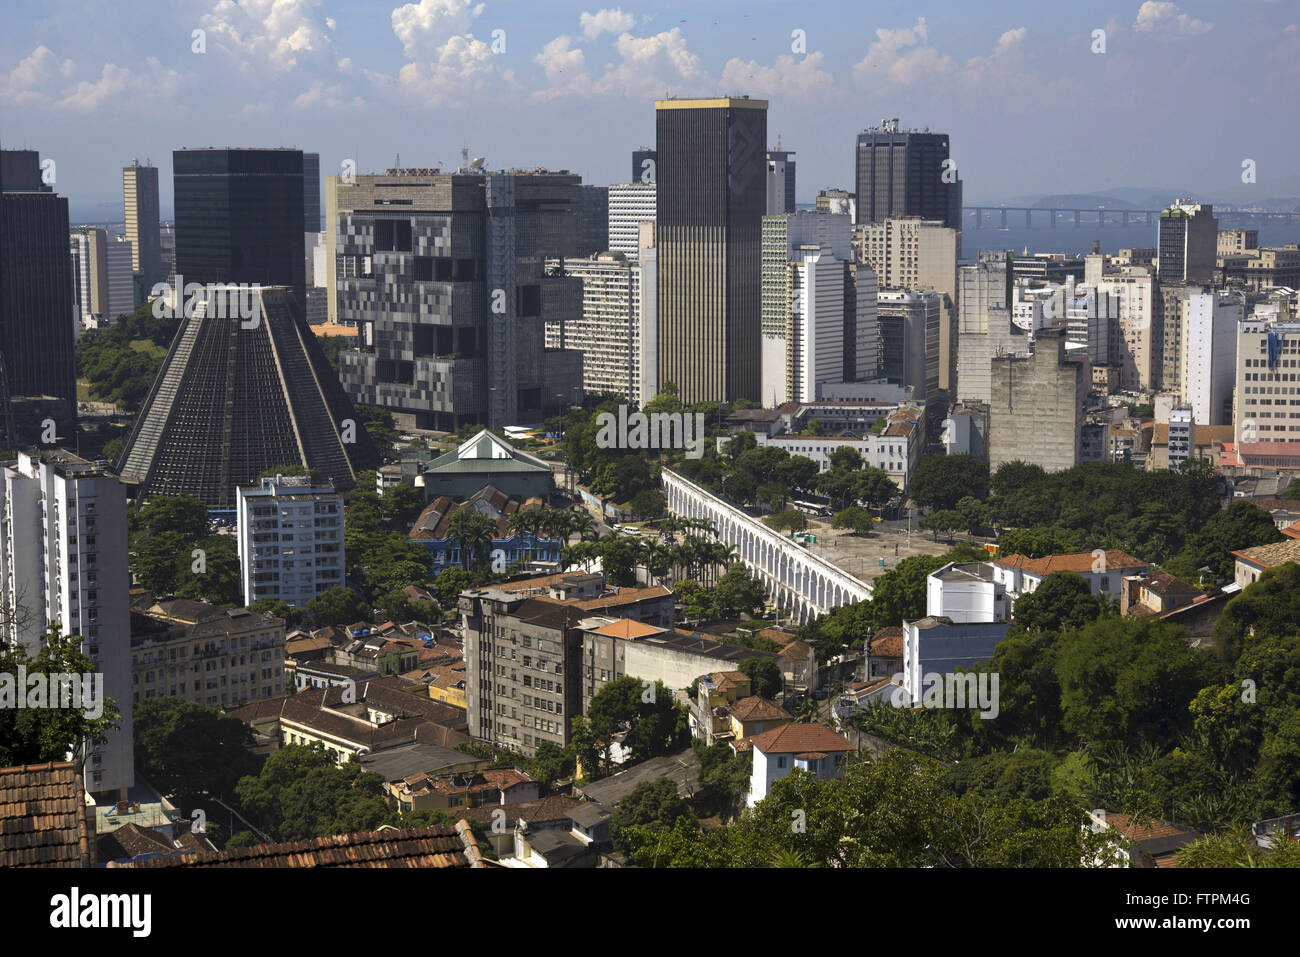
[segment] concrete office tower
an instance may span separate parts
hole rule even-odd
[[[300,608],[322,593],[345,584],[344,535],[344,502],[342,492],[328,485],[315,484],[305,476],[277,476],[237,489],[237,534],[241,573],[241,589],[245,606],[266,597]]]
[[[1159,300],[1152,269],[1142,266],[1123,266],[1118,272],[1104,273],[1095,284],[1098,296],[1108,296],[1117,314],[1118,333],[1113,344],[1118,352],[1112,351],[1112,362],[1120,368],[1120,388],[1127,391],[1151,391],[1159,375],[1162,347],[1157,316]]]
[[[120,315],[131,313],[134,309],[133,250],[130,242],[118,242],[103,229],[83,226],[70,231],[70,252],[72,259],[74,288],[77,302],[78,323],[75,331],[79,336],[83,324],[92,327],[116,321]]]
[[[853,230],[854,250],[857,261],[871,266],[882,288],[934,289],[944,296],[939,346],[939,388],[954,399],[958,352],[957,283],[960,233],[936,220],[929,221],[918,218],[903,218],[859,225]]]
[[[818,383],[856,381],[874,377],[876,369],[875,276],[871,270],[851,262],[850,217],[807,210],[764,217],[762,227],[761,315],[762,341],[762,403],[771,408],[790,400],[797,394],[806,394],[809,401],[818,397],[818,391],[806,392],[807,375],[813,375],[812,366],[798,353],[807,346],[799,300],[809,295],[800,285],[808,273],[799,268],[804,259],[801,250],[809,247],[824,250],[817,267],[824,274],[832,258],[841,264],[839,320],[841,369],[833,374],[816,373]],[[819,306],[823,337],[829,327],[828,299]],[[820,294],[824,297],[831,286],[822,281]],[[822,357],[831,354],[823,348]]]
[[[1191,199],[1180,199],[1160,214],[1158,229],[1158,277],[1161,282],[1212,282],[1218,246],[1218,224],[1213,215],[1213,205],[1193,203]]]
[[[132,249],[132,270],[140,274],[140,283],[146,294],[155,284],[167,280],[161,248],[158,168],[150,164],[140,165],[136,159],[131,165],[123,168],[123,181],[125,236]]]
[[[648,147],[643,146],[632,152],[632,169],[630,183],[655,184],[657,177],[657,151]]]
[[[320,159],[319,154],[303,152],[303,198],[304,220],[303,232],[311,234],[320,233],[322,226]]]
[[[959,325],[957,391],[959,401],[988,405],[992,396],[991,361],[997,355],[1028,351],[1028,334],[1013,323],[1013,286],[1012,253],[1003,251],[983,250],[976,265],[959,267]]]
[[[580,194],[581,202],[580,208],[579,255],[590,256],[609,250],[609,186],[582,185]]]
[[[547,260],[547,268],[581,280],[583,295],[581,316],[574,321],[547,324],[547,348],[580,350],[583,358],[582,390],[590,394],[617,395],[642,406],[654,396],[644,391],[646,354],[644,332],[647,320],[644,305],[645,282],[641,263],[614,252],[605,252],[588,258],[557,260]],[[558,406],[575,402],[581,397],[575,394],[551,397],[549,405]]]
[[[788,392],[793,401],[815,401],[819,396],[819,387],[825,383],[843,381],[845,340],[847,263],[835,256],[830,246],[804,245],[796,249],[796,258],[789,266],[792,295],[786,338]]]
[[[1157,288],[1159,303],[1158,319],[1160,330],[1160,365],[1157,386],[1159,391],[1181,396],[1185,386],[1186,358],[1185,340],[1188,326],[1188,314],[1191,298],[1205,291],[1205,287],[1195,284],[1159,280]]]
[[[1237,330],[1245,315],[1245,298],[1242,294],[1208,291],[1189,296],[1186,313],[1186,330],[1183,336],[1183,404],[1190,408],[1196,422],[1206,426],[1231,424],[1233,391],[1236,369]]]
[[[939,399],[939,344],[942,315],[942,300],[938,291],[879,290],[877,298],[877,319],[880,341],[880,375],[890,382],[912,390],[913,401],[924,405]]]
[[[674,381],[685,404],[709,400],[759,399],[761,388],[761,221],[766,205],[766,175],[767,101],[741,97],[656,100],[658,167],[657,235],[659,262],[659,374],[661,382]]]
[[[1067,339],[1064,327],[1054,327],[1038,331],[1033,353],[999,356],[992,359],[992,397],[989,421],[989,467],[992,472],[1006,462],[1018,460],[1038,465],[1050,472],[1071,468],[1080,461],[1080,444],[1085,404],[1090,385],[1086,361],[1081,357],[1067,356]]]
[[[1013,307],[1013,322],[1024,331],[1032,333],[1042,326],[1060,324],[1065,326],[1068,340],[1086,349],[1091,364],[1095,366],[1109,366],[1113,340],[1119,336],[1118,306],[1108,295],[1087,284],[1076,283],[1073,277],[1067,277],[1064,284],[1051,283],[1043,286],[1017,285],[1014,290]]]
[[[137,497],[190,494],[216,509],[235,506],[237,486],[254,483],[268,469],[297,465],[312,469],[342,491],[355,485],[355,472],[378,465],[378,456],[290,290],[283,287],[263,288],[233,310],[229,297],[206,291],[197,295],[193,315],[182,322],[167,356],[125,442],[118,465],[124,482],[138,486]]]
[[[613,185],[608,188],[608,250],[624,254],[628,259],[635,259],[638,254],[638,242],[640,223],[656,221],[656,186],[654,182]]]
[[[38,152],[4,150],[0,152],[0,356],[4,364],[8,396],[49,396],[55,399],[52,410],[61,434],[75,422],[76,406],[73,312],[74,306],[69,245],[68,201],[43,182]],[[23,443],[35,443],[40,430],[31,431],[22,423],[18,423],[19,441],[10,440],[10,447]]]
[[[95,795],[116,792],[116,800],[134,786],[129,591],[125,490],[115,475],[66,451],[22,452],[0,472],[0,510],[6,518],[0,525],[0,596],[5,610],[0,619],[0,643],[11,646],[22,644],[33,657],[38,654],[47,625],[54,624],[61,634],[77,638],[95,673],[103,675],[103,693],[117,704],[122,716],[119,727],[108,734],[106,742],[90,750],[85,760],[85,787]]]
[[[234,283],[290,287],[301,307],[305,301],[303,153],[298,149],[181,149],[173,152],[176,229],[176,273],[187,284]]]
[[[1248,462],[1256,462],[1263,467],[1294,464],[1300,453],[1300,403],[1300,380],[1300,321],[1266,321],[1250,316],[1239,323],[1236,346],[1234,436],[1239,451],[1245,455]]]
[[[855,177],[857,209],[856,223],[869,223],[910,216],[940,221],[949,228],[961,230],[961,183],[955,166],[949,163],[949,139],[946,134],[900,130],[895,119],[864,131],[856,138]]]
[[[546,273],[544,258],[575,258],[578,247],[580,177],[566,172],[440,173],[425,169],[394,169],[383,175],[357,176],[351,185],[330,177],[329,204],[334,219],[337,319],[360,327],[360,348],[340,353],[341,379],[354,401],[387,407],[402,427],[455,431],[467,423],[492,427],[539,422],[555,411],[557,392],[567,398],[582,386],[582,356],[576,351],[546,349],[546,323],[571,323],[581,316],[582,292],[580,280]]]
[[[781,151],[778,137],[778,149],[767,151],[767,188],[766,211],[767,215],[772,215],[795,212],[797,207],[795,194],[796,180],[796,162],[790,158],[795,155],[794,151]]]

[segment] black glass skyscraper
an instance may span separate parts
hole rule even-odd
[[[69,235],[68,201],[45,183],[37,151],[0,151],[0,354],[3,358],[9,398],[51,396],[58,400],[51,409],[61,436],[75,419],[76,403],[74,345],[74,296]],[[32,424],[17,414],[17,436],[10,439],[14,445],[38,441],[40,412]]]
[[[950,159],[948,134],[896,130],[895,126],[887,123],[881,127],[869,129],[859,134],[856,141],[855,168],[857,223],[881,222],[887,219],[914,216],[943,222],[947,228],[961,229],[961,185],[955,166],[943,164]]]
[[[656,101],[658,172],[657,202],[659,383],[675,382],[684,403],[714,400],[759,399],[761,390],[761,261],[762,218],[766,209],[766,177],[767,101],[741,97],[703,99],[672,99]]]
[[[182,149],[173,152],[176,246],[176,274],[188,283],[241,283],[290,287],[301,305],[305,302],[304,211],[304,163],[300,149]]]

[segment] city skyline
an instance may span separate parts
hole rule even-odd
[[[101,25],[76,2],[55,3],[40,18],[12,18],[0,51],[0,97],[8,116],[0,131],[7,148],[34,147],[57,161],[59,192],[70,197],[76,220],[110,220],[120,203],[119,168],[137,156],[164,163],[171,149],[207,146],[291,146],[320,153],[323,176],[353,158],[358,172],[381,171],[403,154],[407,165],[456,167],[462,145],[493,168],[568,168],[595,185],[625,181],[628,151],[654,140],[654,98],[732,93],[771,100],[770,135],[798,154],[800,204],[825,186],[851,187],[854,136],[884,117],[949,134],[968,202],[1000,202],[1037,194],[1143,187],[1184,191],[1213,202],[1300,195],[1300,180],[1288,165],[1298,134],[1261,101],[1237,96],[1201,64],[1229,60],[1256,63],[1274,79],[1299,75],[1300,25],[1283,4],[1248,3],[1233,11],[1214,3],[1115,2],[1084,11],[1055,11],[1015,2],[982,17],[944,2],[905,16],[835,4],[811,15],[730,5],[706,16],[684,5],[604,8],[561,2],[542,11],[466,0],[427,0],[403,5],[299,0],[272,8],[268,0],[246,0],[242,5],[201,3],[148,10],[156,29],[146,38],[120,24]],[[1151,123],[1141,90],[1163,90],[1199,107],[1204,132],[1187,125],[1186,149],[1170,150],[1167,128]],[[1079,124],[1090,103],[1105,110],[1105,125],[1122,149],[1098,149],[1095,133],[1081,149]],[[172,208],[169,170],[161,169],[163,215]],[[1210,118],[1233,115],[1237,134],[1225,137]],[[394,136],[392,116],[409,115],[423,119]],[[1255,160],[1256,183],[1241,183],[1241,162]],[[1105,53],[1094,53],[1096,30],[1105,30]],[[200,55],[192,31],[205,30]]]

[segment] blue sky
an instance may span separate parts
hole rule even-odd
[[[1300,194],[1300,141],[1293,96],[1300,74],[1300,8],[1290,0],[1045,2],[855,3],[672,2],[610,6],[567,2],[264,0],[116,0],[48,0],[7,10],[0,46],[0,138],[7,148],[34,148],[56,161],[57,189],[83,210],[100,202],[120,216],[120,166],[149,156],[162,169],[164,208],[170,208],[170,151],[182,145],[295,146],[322,153],[322,173],[353,157],[364,172],[393,164],[454,166],[463,143],[492,166],[569,167],[595,184],[626,180],[632,148],[654,142],[654,97],[732,92],[770,99],[769,138],[797,152],[800,202],[825,186],[851,187],[853,135],[884,116],[949,133],[969,201],[998,201],[1029,195],[1127,186],[1177,188],[1222,200]],[[1241,163],[1255,159],[1257,183],[1241,184]],[[1093,53],[1095,30],[1105,30],[1105,53]],[[204,30],[205,53],[193,52],[195,30]]]

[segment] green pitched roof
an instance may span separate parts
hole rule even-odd
[[[487,430],[483,430],[462,444],[455,450],[446,453],[431,461],[425,469],[425,473],[456,474],[476,474],[509,472],[522,473],[537,472],[551,474],[551,467],[544,461],[517,449]]]

